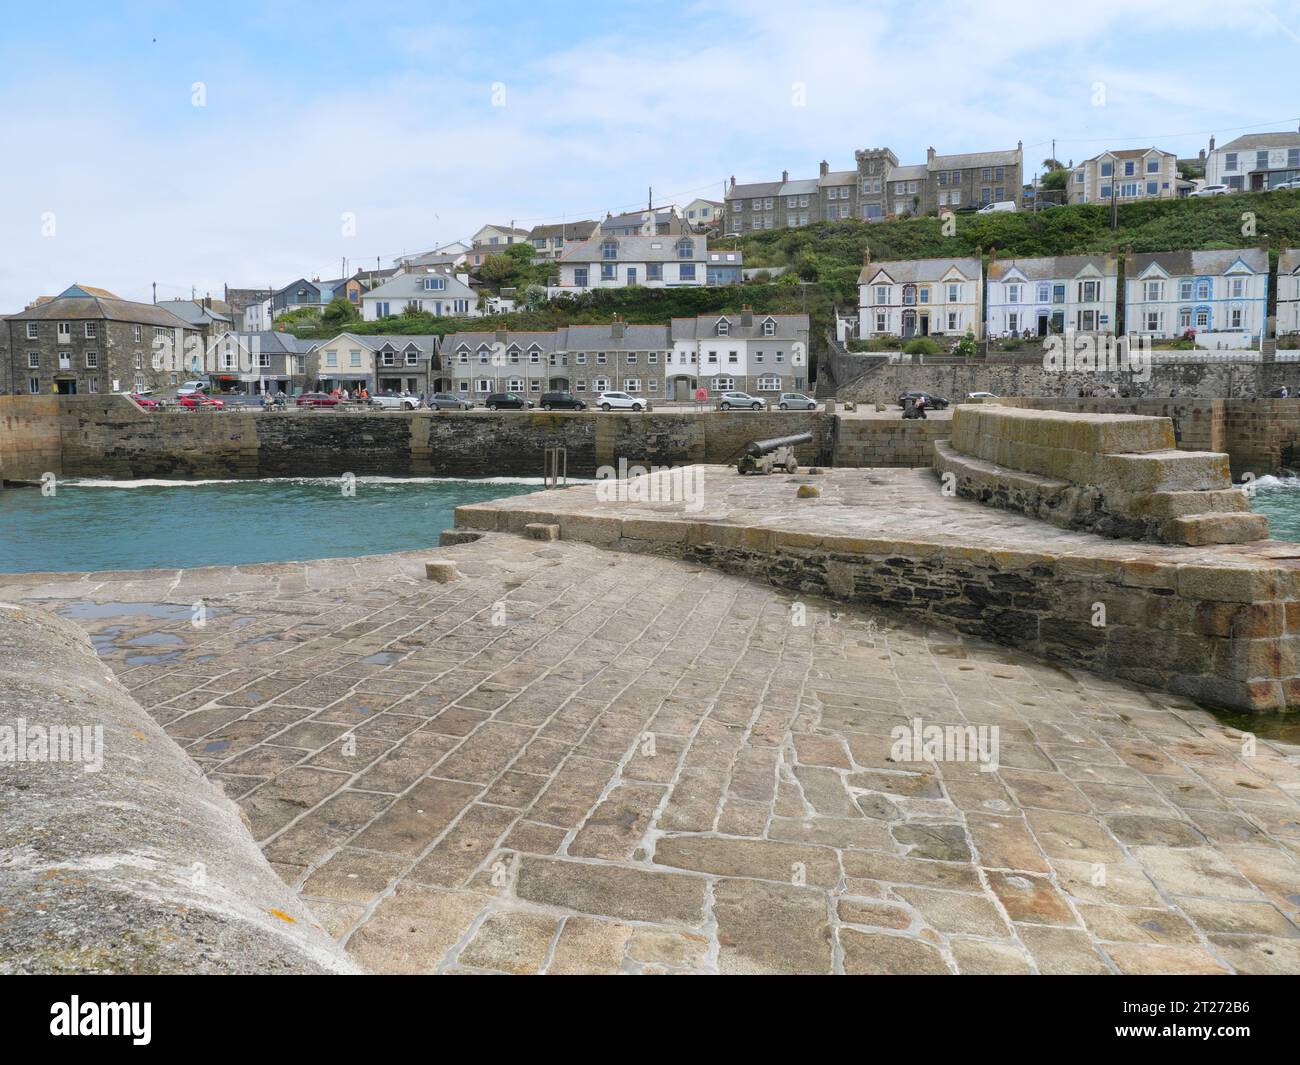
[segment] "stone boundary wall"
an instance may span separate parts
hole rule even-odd
[[[932,465],[934,443],[951,435],[951,422],[947,419],[905,420],[843,417],[838,420],[834,450],[834,465],[838,467],[901,467],[921,468]]]
[[[1227,454],[1175,449],[1170,419],[1127,414],[1103,414],[1029,409],[993,404],[970,404],[954,411],[952,439],[935,444],[935,468],[958,496],[1053,522],[1058,525],[1111,537],[1196,545],[1243,542],[1267,538],[1267,518],[1251,512],[1246,495],[1231,485]]]
[[[85,633],[72,622],[42,611],[0,602],[0,784],[0,900],[0,973],[206,973],[351,973],[359,970],[269,866],[242,820],[239,808],[222,794],[101,663]],[[102,769],[85,771],[93,742],[77,748],[56,744],[64,760],[17,760],[15,746],[38,756],[37,734],[54,726],[102,729]],[[83,762],[67,760],[79,748]]]
[[[541,477],[546,447],[566,447],[569,475],[593,476],[600,465],[664,465],[734,462],[750,440],[808,431],[815,440],[795,450],[804,466],[826,461],[834,446],[835,416],[816,412],[655,412],[647,413],[539,412],[297,412],[278,414],[236,411],[148,413],[121,396],[47,397],[57,404],[57,424],[46,397],[0,438],[13,450],[43,441],[43,461],[26,464],[73,477],[147,478],[228,478],[356,474]],[[56,438],[62,442],[57,464],[44,463]],[[28,399],[13,397],[20,410]]]
[[[669,516],[651,519],[585,513],[566,501],[567,492],[551,492],[456,508],[456,529],[522,534],[527,523],[558,524],[562,539],[689,560],[802,594],[814,594],[899,612],[912,619],[1011,646],[1043,658],[1111,675],[1227,708],[1258,712],[1300,708],[1300,565],[1291,554],[1272,559],[1253,546],[1217,549],[1223,554],[1215,560],[1186,548],[1163,548],[1164,557],[1126,558],[1078,547],[1067,554],[954,546],[918,537],[878,540]],[[1091,624],[1098,603],[1105,608],[1105,625]]]
[[[60,398],[54,395],[22,397],[0,395],[0,483],[6,480],[38,480],[46,472],[61,473],[62,447],[58,416]]]

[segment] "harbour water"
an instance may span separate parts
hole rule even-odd
[[[71,571],[227,565],[387,553],[436,545],[439,532],[452,526],[455,506],[537,490],[541,479],[515,478],[470,479],[358,476],[351,483],[339,477],[192,481],[142,480],[133,481],[71,480],[57,483],[52,496],[33,486],[0,490],[0,572]]]
[[[1300,478],[1265,476],[1254,482],[1253,510],[1264,514],[1268,517],[1270,537],[1277,540],[1300,542]]]

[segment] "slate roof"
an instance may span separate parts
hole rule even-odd
[[[137,303],[110,296],[80,295],[61,294],[7,317],[12,320],[106,320],[173,328],[194,328],[191,324],[164,308],[154,304]],[[84,286],[72,286],[67,292],[92,292]]]
[[[432,359],[438,351],[440,337],[434,334],[404,335],[381,334],[373,335],[358,334],[345,331],[328,341],[313,342],[315,347],[325,347],[344,337],[373,352],[377,352],[390,345],[398,352],[403,352],[413,344],[419,349],[421,358]]]
[[[1152,262],[1157,263],[1169,276],[1188,276],[1217,275],[1226,272],[1239,258],[1256,273],[1268,273],[1268,254],[1262,248],[1253,247],[1241,249],[1180,251],[1135,254],[1134,259],[1134,269],[1125,271],[1128,278],[1135,278],[1141,275]]]
[[[1115,256],[1097,255],[1065,255],[1052,257],[1017,258],[993,261],[988,268],[988,278],[989,282],[1000,281],[1014,268],[1030,280],[1074,279],[1086,266],[1093,266],[1104,276],[1116,276],[1118,263]]]
[[[1256,149],[1291,147],[1300,146],[1300,132],[1280,132],[1278,133],[1257,133],[1243,135],[1226,144],[1217,146],[1216,151],[1238,151]]]
[[[783,183],[780,187],[779,196],[799,195],[810,195],[818,193],[819,183],[817,178],[810,179],[798,179]]]
[[[527,351],[535,345],[544,353],[561,350],[558,343],[556,330],[548,331],[507,331],[505,342],[508,348],[513,345]],[[465,345],[472,353],[484,346],[491,348],[497,341],[496,331],[463,331],[447,334],[443,339],[442,344],[444,352],[452,353],[457,352]]]
[[[394,300],[407,300],[423,298],[467,298],[474,299],[476,295],[470,287],[449,274],[438,272],[415,272],[397,275],[367,292],[362,294],[362,300],[387,298]],[[445,288],[440,290],[428,290],[423,287],[423,280],[430,277],[443,277],[446,282]]]
[[[507,347],[514,345],[525,351],[536,344],[543,353],[570,351],[629,351],[668,350],[671,346],[668,326],[625,324],[623,338],[613,338],[613,324],[593,324],[561,327],[554,331],[507,331],[505,341]],[[482,345],[490,347],[497,342],[497,333],[492,331],[465,331],[447,335],[443,340],[443,351],[451,353],[459,352],[463,344],[475,353]]]
[[[607,240],[616,240],[618,247],[617,261],[640,262],[704,261],[707,257],[707,238],[689,234],[672,234],[625,236],[602,234],[583,242],[566,247],[559,261],[567,263],[608,261],[603,258],[601,246]],[[689,259],[679,259],[677,252],[677,242],[683,239],[693,241],[693,256]]]
[[[598,225],[595,221],[584,220],[557,224],[540,225],[533,228],[529,235],[529,240],[546,239],[558,236],[568,240],[586,240],[596,231]]]
[[[784,183],[780,181],[739,184],[729,188],[726,195],[728,200],[747,198],[762,198],[779,195]]]
[[[895,167],[890,171],[886,180],[891,182],[902,180],[924,180],[927,176],[927,164],[914,164]]]
[[[213,307],[206,307],[194,300],[175,300],[171,301],[160,301],[156,306],[165,308],[192,325],[197,327],[206,321],[230,323],[232,319],[230,315],[222,312]]]
[[[1300,249],[1289,249],[1282,252],[1279,258],[1279,273],[1293,273],[1300,269]]]
[[[981,276],[982,262],[977,258],[936,258],[932,259],[884,261],[865,264],[858,278],[858,285],[868,284],[882,271],[888,274],[894,283],[937,282],[954,267],[968,278],[977,279]]]
[[[927,169],[945,170],[979,168],[997,166],[1014,166],[1019,161],[1020,151],[1014,149],[1007,150],[945,155],[936,155],[932,161],[927,164]]]
[[[806,340],[809,328],[809,316],[803,315],[761,314],[753,311],[751,325],[743,326],[741,314],[714,315],[671,319],[672,340],[709,340],[734,338],[743,339],[778,340]],[[763,323],[770,319],[776,323],[776,333],[772,336],[764,336]],[[729,332],[724,336],[719,336],[716,331],[717,323],[724,318],[729,322]]]
[[[215,338],[208,350],[216,347],[229,335],[235,338],[247,348],[256,337],[261,352],[274,355],[279,354],[307,354],[314,350],[321,342],[317,340],[298,338],[292,333],[277,331],[241,332],[228,329]]]

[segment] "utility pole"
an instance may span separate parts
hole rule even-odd
[[[156,294],[156,282],[152,282],[152,301],[155,305],[157,303]]]

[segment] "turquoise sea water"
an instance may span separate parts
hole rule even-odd
[[[1300,479],[1266,476],[1256,481],[1253,510],[1268,516],[1271,539],[1300,542]]]
[[[224,565],[384,553],[436,546],[440,530],[452,527],[454,506],[540,490],[540,479],[485,479],[356,477],[354,495],[345,495],[340,478],[298,478],[228,481],[117,481],[73,480],[59,483],[51,497],[36,487],[0,488],[0,572],[68,571]]]

